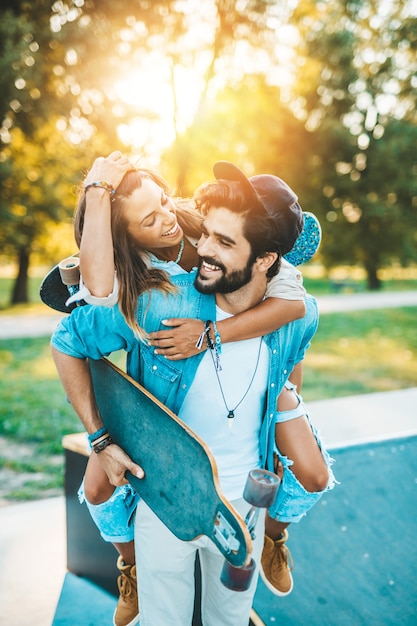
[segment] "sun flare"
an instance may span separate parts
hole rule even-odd
[[[118,127],[118,134],[125,145],[149,155],[160,154],[161,150],[173,143],[177,133],[183,132],[192,121],[197,107],[202,87],[201,79],[195,69],[187,68],[179,65],[170,70],[166,59],[161,58],[150,67],[144,67],[131,71],[123,76],[114,86],[113,102],[128,105],[134,112],[129,122],[122,124]]]

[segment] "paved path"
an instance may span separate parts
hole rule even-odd
[[[322,296],[317,297],[321,313],[345,312],[357,310],[388,308],[408,306],[417,306],[417,290],[415,291],[393,292],[371,292]]]
[[[372,292],[321,296],[317,297],[321,314],[337,312],[408,306],[417,306],[417,289],[416,291],[394,292]],[[0,339],[24,337],[46,336],[51,335],[63,315],[59,313],[43,314],[45,315],[25,314],[12,316],[6,315],[0,316]]]
[[[51,335],[63,315],[58,313],[54,314],[39,315],[31,314],[21,314],[13,316],[9,315],[0,316],[0,339],[28,337],[46,336]]]

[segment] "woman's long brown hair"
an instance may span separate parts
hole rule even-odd
[[[147,169],[139,169],[128,172],[125,176],[112,199],[111,216],[111,226],[113,242],[114,262],[119,284],[119,308],[126,322],[139,338],[146,339],[146,332],[138,325],[136,314],[138,297],[145,291],[158,288],[167,294],[175,291],[167,273],[152,266],[147,251],[140,247],[128,232],[128,226],[124,212],[125,203],[134,190],[141,187],[143,178],[150,178],[170,196],[172,191],[167,183],[159,174]],[[195,208],[192,201],[179,199],[176,203],[177,211],[177,219],[185,234],[191,237],[200,238],[202,216]],[[86,207],[86,192],[82,188],[74,218],[74,232],[76,243],[80,247]]]

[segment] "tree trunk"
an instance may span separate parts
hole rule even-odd
[[[366,264],[365,268],[367,273],[367,285],[369,290],[373,291],[380,290],[382,285],[381,281],[378,276],[377,267],[373,264]]]
[[[11,301],[11,305],[25,303],[29,303],[28,292],[28,274],[30,254],[26,248],[20,248],[18,258],[19,264],[18,273],[13,288]]]

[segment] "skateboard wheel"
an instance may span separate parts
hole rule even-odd
[[[252,558],[249,565],[241,567],[235,567],[227,561],[225,561],[221,574],[220,580],[224,586],[233,591],[239,592],[246,591],[249,587],[251,583],[256,567],[254,560]]]
[[[78,257],[70,257],[63,260],[59,263],[59,270],[62,281],[64,285],[70,286],[74,285],[78,285],[80,278],[80,271],[79,269],[80,261]]]
[[[267,508],[271,506],[275,500],[280,482],[280,480],[277,475],[269,471],[260,469],[254,469],[249,472],[243,495],[244,499],[253,506],[263,508]]]

